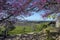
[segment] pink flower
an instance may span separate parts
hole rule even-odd
[[[60,4],[60,0],[56,0],[58,4],[59,2]]]

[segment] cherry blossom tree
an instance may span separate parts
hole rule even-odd
[[[4,15],[7,17],[2,18],[4,17],[0,17],[3,19],[0,21],[8,19],[12,16],[15,17],[20,15],[27,16],[31,16],[31,12],[37,12],[41,10],[46,10],[46,13],[43,15],[41,16],[45,16],[55,13],[59,13],[60,11],[60,0],[0,0],[0,15]],[[2,14],[1,13],[1,12],[5,12]],[[48,12],[48,10],[49,10],[49,11]]]
[[[48,16],[48,15],[55,14],[56,13],[57,14],[57,13],[60,13],[60,0],[0,0],[0,23],[5,23],[10,25],[10,24],[13,24],[15,22],[17,16],[21,16],[21,17],[24,16],[25,17],[31,16],[32,13],[31,12],[37,12],[42,10],[45,10],[46,11],[44,15],[42,15],[44,17]],[[13,20],[13,19],[15,19]],[[9,23],[11,23],[9,24]],[[49,11],[48,10],[49,10]],[[22,15],[22,16],[21,15]]]

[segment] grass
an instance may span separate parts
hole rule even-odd
[[[39,32],[43,29],[46,28],[42,26],[45,24],[37,24],[32,27],[30,26],[16,26],[16,27],[13,31],[9,31],[9,34],[12,35],[21,34],[33,32]],[[35,30],[34,31],[34,29],[35,29]]]
[[[12,35],[21,34],[33,32],[39,32],[47,27],[43,26],[49,24],[47,23],[41,23],[39,24],[34,24],[34,26],[20,26],[16,25],[16,28],[13,30],[8,32],[8,34]],[[0,28],[3,29],[5,28]],[[32,23],[32,25],[33,25],[33,24]],[[1,31],[0,30],[0,32],[1,32]]]
[[[16,28],[12,31],[9,32],[9,34],[13,35],[20,34],[32,32],[31,27],[27,27],[26,25],[26,27],[20,26],[16,26]]]

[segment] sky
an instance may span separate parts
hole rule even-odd
[[[32,12],[34,15],[27,17],[25,17],[25,20],[32,21],[52,21],[54,19],[52,18],[47,18],[43,19],[41,14],[44,14],[45,12],[46,11],[42,11],[38,12]],[[20,18],[19,17],[19,19],[20,19]]]

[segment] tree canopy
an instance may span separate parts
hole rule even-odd
[[[42,10],[46,10],[46,13],[43,15],[42,16],[44,17],[54,13],[59,13],[60,11],[60,0],[0,0],[0,12],[1,18],[0,16],[1,21],[4,20],[8,19],[12,16],[15,17],[19,15],[27,16],[31,16],[31,12],[37,12]],[[49,10],[49,11],[48,12],[48,10]],[[3,13],[2,14],[2,12],[3,12]]]

